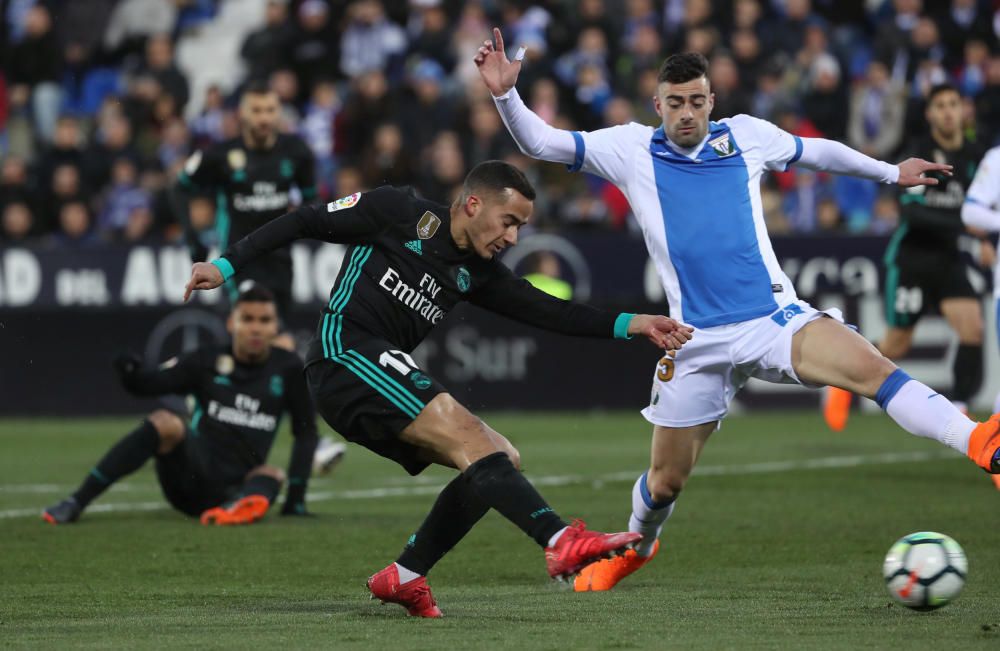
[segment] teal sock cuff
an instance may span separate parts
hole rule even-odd
[[[631,339],[631,335],[628,334],[628,330],[631,320],[637,315],[630,313],[620,313],[615,321],[613,333],[615,339]]]
[[[231,263],[226,258],[222,257],[211,262],[211,264],[217,267],[222,274],[224,282],[228,280],[236,273]]]

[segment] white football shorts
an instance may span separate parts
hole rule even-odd
[[[791,383],[809,386],[798,379],[792,367],[791,352],[793,335],[814,319],[826,316],[844,322],[840,309],[818,311],[805,301],[797,300],[779,309],[770,315],[743,322],[695,330],[693,338],[680,349],[664,356],[656,365],[650,404],[641,413],[652,424],[670,427],[685,427],[721,420],[727,413],[732,399],[751,376],[773,383]]]

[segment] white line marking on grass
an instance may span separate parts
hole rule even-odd
[[[925,452],[908,452],[826,457],[808,460],[777,461],[742,464],[708,465],[695,468],[693,474],[697,476],[732,476],[857,467],[871,465],[888,465],[960,458],[959,454],[949,451]],[[422,485],[334,491],[311,491],[308,497],[310,503],[331,500],[356,500],[435,495],[444,488],[444,484],[436,483],[432,485]],[[633,470],[597,475],[563,475],[528,477],[535,486],[559,486],[627,482],[634,482],[640,470]],[[96,504],[87,508],[88,512],[130,512],[168,509],[166,502],[129,502],[122,503]],[[0,492],[49,492],[50,484],[0,486]],[[41,508],[0,510],[0,519],[40,516]],[[23,488],[32,487],[36,490],[8,490],[18,486]]]

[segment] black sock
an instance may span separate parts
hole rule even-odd
[[[470,465],[463,474],[481,500],[516,525],[543,547],[547,546],[549,538],[567,525],[549,506],[527,479],[514,466],[505,452],[498,452],[489,455]]]
[[[952,400],[968,403],[981,387],[983,378],[983,349],[981,345],[972,345],[960,344],[953,365],[953,383]]]
[[[159,435],[151,422],[145,419],[140,426],[128,434],[112,447],[92,470],[85,480],[73,495],[81,507],[85,507],[93,500],[119,479],[137,470],[150,458],[156,454],[159,444]]]
[[[396,562],[403,567],[425,576],[435,564],[459,542],[486,513],[490,508],[474,491],[466,477],[460,474],[441,491],[434,505],[417,532],[411,536],[404,549]]]
[[[259,495],[264,497],[268,500],[270,504],[273,504],[281,488],[281,484],[278,480],[271,476],[263,474],[257,474],[245,481],[242,488],[241,496],[254,495]]]

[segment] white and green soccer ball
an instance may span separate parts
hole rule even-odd
[[[965,554],[960,545],[949,536],[934,532],[918,532],[903,537],[891,547],[884,561],[883,572],[888,591],[897,602],[909,608],[920,611],[934,610],[947,604],[958,596],[964,587],[968,564]]]

